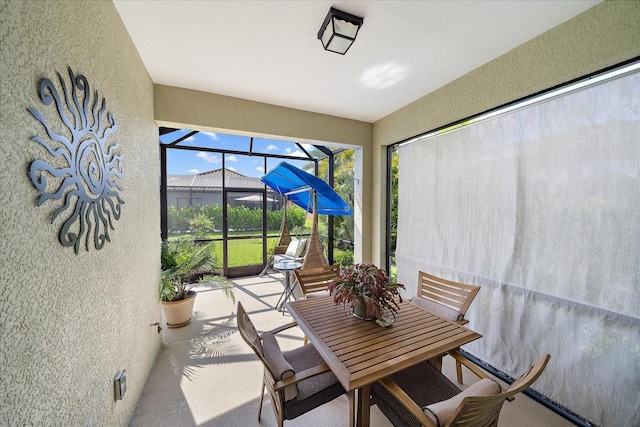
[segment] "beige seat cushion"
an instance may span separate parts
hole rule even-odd
[[[301,257],[304,252],[307,243],[307,239],[293,239],[288,246],[285,252],[286,255],[296,258]]]
[[[463,399],[468,396],[486,396],[500,393],[501,389],[498,383],[491,379],[485,378],[473,384],[465,390],[457,395],[447,400],[429,405],[423,408],[424,413],[438,426],[442,427],[446,426],[453,416]]]
[[[452,321],[456,321],[461,319],[462,317],[458,311],[432,301],[419,297],[414,297],[411,301],[412,303],[433,313],[445,319]]]
[[[330,295],[329,291],[313,291],[315,292],[310,292],[305,295],[308,299],[309,298],[325,297],[330,296]]]

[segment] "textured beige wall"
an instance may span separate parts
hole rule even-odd
[[[385,194],[386,146],[554,86],[635,57],[640,55],[640,0],[617,1],[610,0],[599,4],[583,13],[441,88],[425,96],[380,120],[374,124],[372,159],[373,176],[381,178],[372,182],[372,262],[383,264],[385,246]]]
[[[199,130],[238,131],[260,135],[284,137],[297,140],[338,143],[366,147],[370,147],[372,136],[372,124],[368,123],[262,103],[210,93],[161,85],[155,85],[155,117],[158,122],[166,126],[183,126],[187,125]]]
[[[0,425],[128,425],[160,345],[160,337],[150,324],[161,320],[156,288],[159,281],[159,219],[157,126],[153,120],[153,85],[112,3],[107,1],[0,1],[1,79],[0,130],[0,324]],[[51,214],[60,204],[51,200],[36,208],[37,191],[28,178],[28,166],[36,159],[51,161],[50,153],[29,138],[34,134],[48,139],[41,125],[26,109],[33,108],[41,112],[58,132],[64,130],[53,105],[45,106],[39,98],[37,88],[42,77],[58,82],[57,71],[70,86],[67,66],[88,79],[91,89],[106,99],[107,111],[113,113],[119,128],[109,141],[119,141],[124,167],[122,216],[110,233],[111,241],[101,250],[82,250],[77,254],[59,243],[57,234],[62,221],[50,222]],[[114,402],[113,378],[120,368],[128,371],[128,390],[123,401]]]

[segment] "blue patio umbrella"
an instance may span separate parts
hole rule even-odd
[[[311,213],[313,213],[313,196],[315,193],[317,206],[317,214],[334,215],[352,215],[353,211],[349,205],[323,180],[296,167],[286,162],[282,162],[261,178],[261,181],[277,192],[282,195],[286,195],[289,200]]]

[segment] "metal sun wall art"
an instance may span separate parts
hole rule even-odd
[[[118,129],[113,113],[107,112],[105,120],[106,102],[95,90],[92,100],[88,80],[82,75],[75,76],[72,70],[67,68],[71,84],[69,91],[62,76],[57,73],[62,92],[62,99],[53,83],[48,78],[39,82],[39,97],[46,106],[55,103],[61,123],[57,123],[62,132],[56,132],[40,112],[32,108],[27,109],[44,127],[48,136],[48,141],[36,134],[30,138],[44,147],[51,156],[50,161],[36,160],[31,163],[28,177],[41,194],[37,202],[37,207],[51,199],[60,201],[51,217],[51,224],[60,216],[66,217],[59,231],[59,241],[66,247],[72,246],[77,254],[83,240],[88,252],[91,240],[96,250],[102,249],[106,242],[110,242],[109,229],[114,230],[113,222],[120,218],[123,201],[118,193],[124,190],[120,182],[123,178],[122,156],[117,142],[108,142],[108,138]]]

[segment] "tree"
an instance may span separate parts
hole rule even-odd
[[[192,218],[189,222],[189,226],[192,232],[194,232],[197,238],[201,237],[207,232],[213,230],[213,223],[212,219],[208,217],[205,213],[201,212]]]
[[[399,170],[399,160],[398,151],[394,149],[391,159],[391,205],[390,203],[391,215],[390,227],[391,233],[391,251],[395,252],[397,239],[398,208]]]

